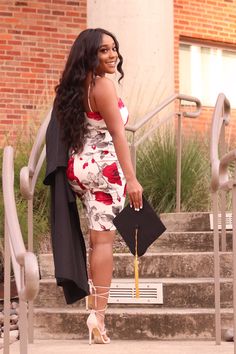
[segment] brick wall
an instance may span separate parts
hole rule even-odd
[[[81,1],[63,0],[0,0],[0,92],[0,144],[2,145],[5,136],[11,132],[12,137],[24,127],[24,133],[28,126],[38,122],[43,116],[46,110],[51,104],[54,94],[54,87],[57,83],[70,46],[79,32],[86,27],[86,0]],[[217,1],[209,0],[174,0],[175,68],[175,86],[177,93],[179,89],[178,65],[179,61],[179,40],[181,36],[220,42],[236,46],[236,0],[221,0]],[[212,111],[211,107],[205,107],[200,118],[196,120],[186,120],[185,127],[187,131],[194,130],[208,133]],[[235,122],[236,114],[234,110],[231,121],[231,135],[236,134]]]
[[[64,66],[68,51],[75,38],[82,29],[86,28],[86,0],[81,1],[57,0],[24,0],[18,1],[14,0],[0,0],[0,73],[1,77],[0,84],[0,144],[3,145],[6,136],[10,137],[10,142],[20,132],[25,132],[29,131],[29,127],[39,122],[52,102],[54,94],[54,88],[58,81],[61,71]]]
[[[175,88],[178,93],[179,89],[179,77],[178,73],[179,59],[179,41],[181,36],[204,40],[211,42],[221,42],[228,46],[236,48],[236,0],[220,0],[216,1],[210,0],[174,0],[174,35],[175,41],[174,45],[175,55]],[[212,111],[212,107],[204,107],[203,112],[200,118],[195,120],[185,120],[184,126],[187,131],[196,131],[205,133],[209,133]],[[232,109],[232,114],[230,126],[230,136],[236,136],[236,111]],[[233,144],[233,140],[231,137],[231,143]]]

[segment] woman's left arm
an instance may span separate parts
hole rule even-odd
[[[116,153],[127,183],[127,192],[129,196],[131,206],[137,209],[142,208],[142,195],[143,189],[136,177],[134,169],[132,164],[130,152],[127,140],[125,134],[125,130],[121,115],[118,106],[118,102],[116,93],[114,85],[112,81],[106,78],[103,78],[96,81],[96,85],[94,87],[94,97],[96,104],[98,110],[101,115],[105,121],[107,126],[108,130],[112,137]]]

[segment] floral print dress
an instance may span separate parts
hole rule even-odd
[[[90,229],[99,231],[110,230],[116,230],[113,221],[114,217],[119,213],[124,206],[126,183],[124,176],[116,155],[112,138],[107,128],[104,120],[98,112],[87,112],[85,114],[88,126],[88,132],[83,151],[80,153],[71,152],[68,163],[67,172],[67,177],[72,188],[81,199],[85,209]],[[120,98],[118,104],[123,122],[126,124],[128,120],[128,111]]]

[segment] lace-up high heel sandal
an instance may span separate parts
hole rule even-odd
[[[109,295],[109,287],[101,286],[94,286],[91,282],[90,284],[94,292],[93,294],[91,295],[95,297],[95,307],[96,309],[91,310],[91,312],[87,320],[87,324],[89,331],[89,344],[93,343],[92,342],[92,337],[93,335],[95,345],[96,344],[108,344],[110,343],[110,339],[111,338],[107,337],[105,326],[102,327],[104,328],[100,328],[98,318],[96,317],[100,316],[104,318],[105,316],[104,314],[107,308],[107,305],[105,308],[101,309],[97,309],[97,298],[102,298],[107,299]],[[108,291],[101,293],[97,294],[97,289],[100,289],[98,288],[108,289]]]

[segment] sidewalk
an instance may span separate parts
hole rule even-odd
[[[131,340],[124,341],[114,340],[108,345],[97,345],[93,344],[90,346],[87,341],[83,340],[36,340],[34,344],[30,344],[28,350],[28,354],[85,354],[89,353],[94,354],[121,354],[119,353],[126,354],[197,354],[201,353],[206,354],[230,354],[234,352],[234,347],[233,343],[222,342],[221,345],[215,345],[215,342],[211,341],[136,341]],[[19,342],[16,342],[10,346],[10,354],[19,354]]]

